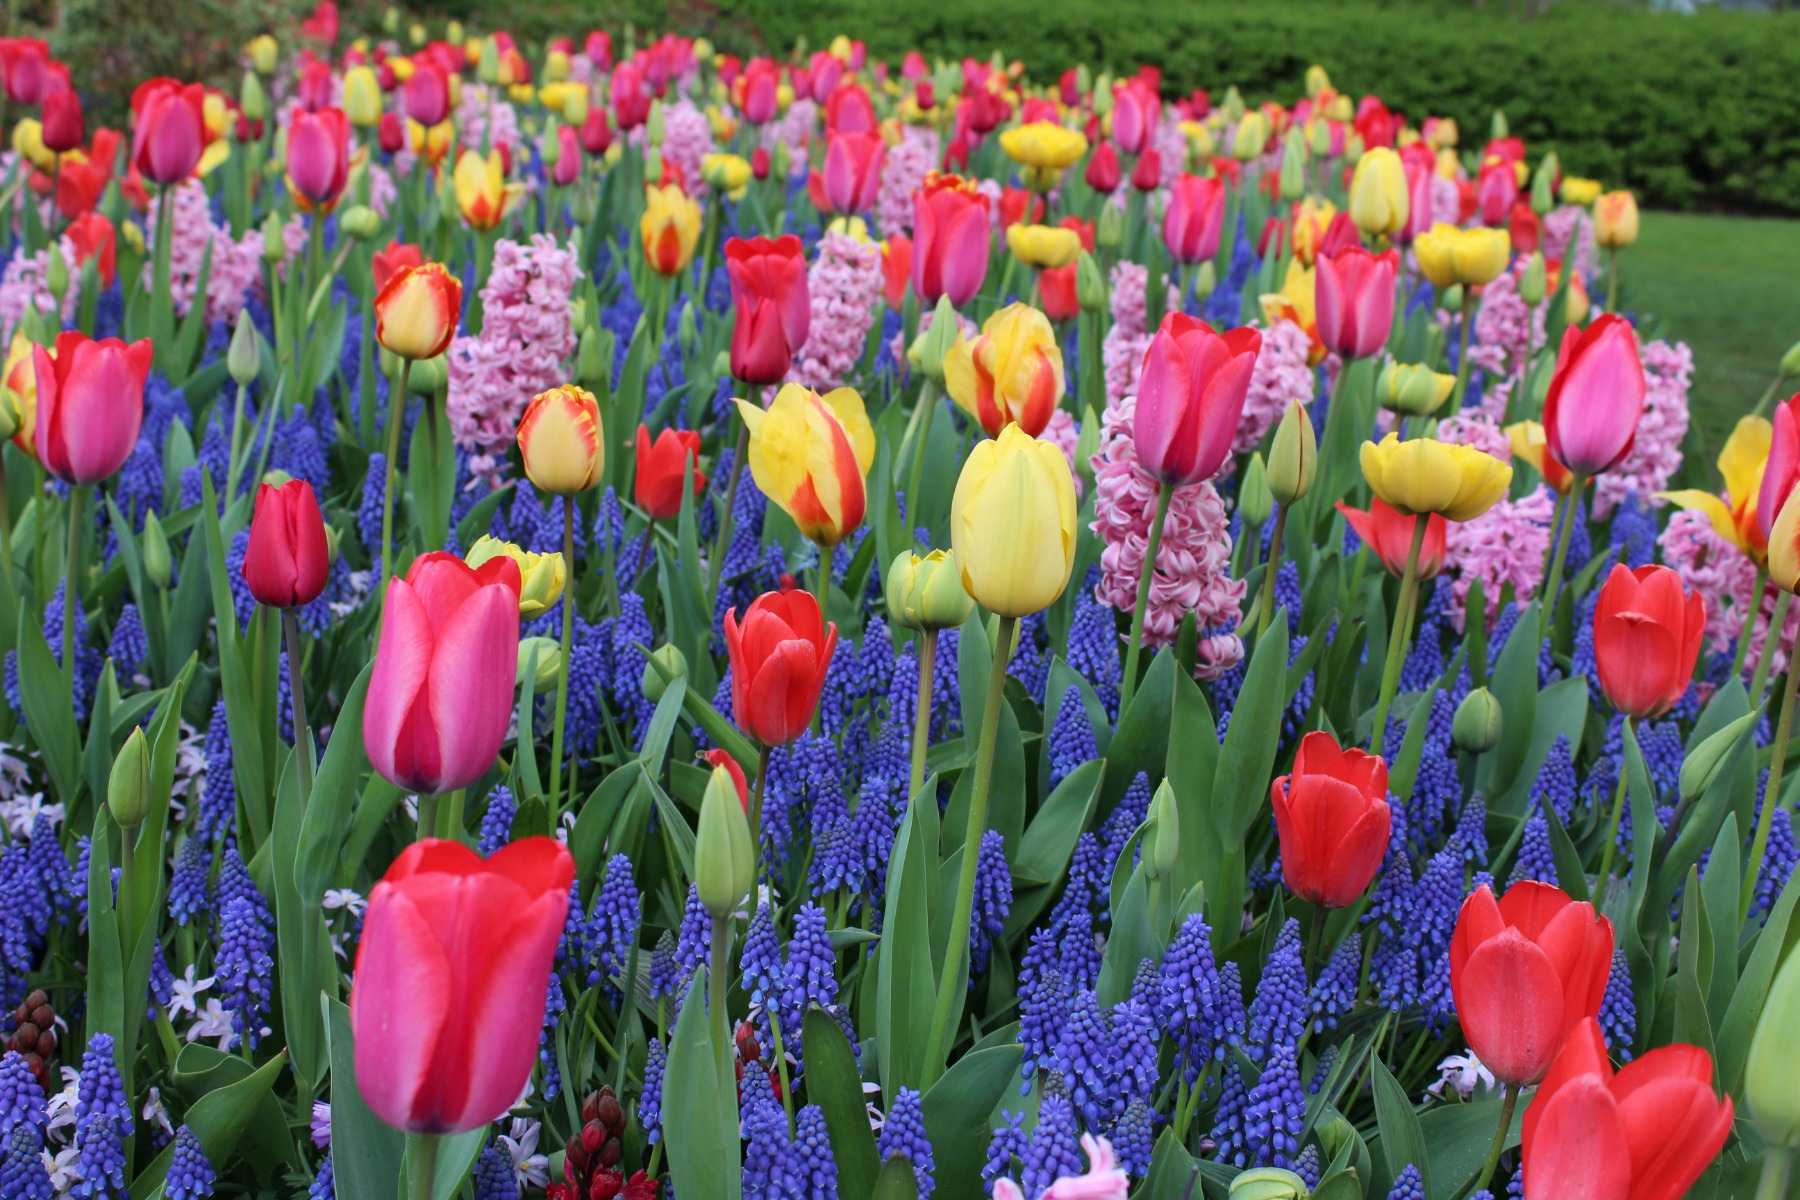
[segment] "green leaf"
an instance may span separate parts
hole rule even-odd
[[[319,998],[326,1017],[331,1065],[332,1149],[335,1189],[346,1200],[398,1200],[405,1136],[375,1116],[361,1096],[356,1079],[354,1042],[347,1005],[327,997]]]
[[[1498,1098],[1487,1101],[1439,1106],[1421,1115],[1417,1120],[1426,1144],[1430,1175],[1440,1190],[1427,1194],[1460,1196],[1475,1185],[1475,1178],[1483,1165],[1499,1120],[1501,1103]],[[1519,1132],[1527,1104],[1523,1102],[1516,1106],[1503,1149],[1518,1146]],[[1423,1173],[1427,1164],[1421,1161],[1420,1168]]]
[[[881,1168],[871,1195],[871,1200],[917,1200],[919,1193],[914,1167],[906,1155],[897,1152],[888,1158]]]
[[[1789,880],[1770,913],[1744,967],[1728,1008],[1719,1024],[1717,1068],[1719,1081],[1724,1092],[1736,1095],[1741,1084],[1751,1040],[1788,940],[1789,927],[1796,902],[1800,897],[1800,873],[1796,873]]]
[[[670,742],[681,715],[687,687],[686,677],[669,680],[646,729],[639,757],[647,773],[653,777],[660,776],[666,759]]]
[[[1544,804],[1540,810],[1547,823],[1558,884],[1577,902],[1589,902],[1590,896],[1584,864],[1552,804]]]
[[[964,1054],[926,1093],[922,1101],[924,1122],[934,1153],[936,1187],[933,1195],[948,1200],[978,1200],[984,1194],[981,1172],[985,1162],[993,1112],[1017,1077],[1023,1049],[1016,1041],[1012,1044],[991,1046]],[[813,1065],[808,1058],[809,1077]]]
[[[283,1050],[245,1078],[207,1093],[190,1106],[184,1116],[184,1123],[193,1131],[210,1161],[222,1172],[286,1064],[286,1054]],[[134,1200],[142,1200],[160,1189],[173,1156],[174,1148],[172,1143],[131,1183],[131,1194]],[[273,1165],[259,1162],[259,1168]],[[345,1192],[347,1200],[356,1194]]]
[[[1375,1181],[1375,1194],[1383,1193],[1409,1162],[1417,1166],[1423,1178],[1427,1195],[1433,1195],[1426,1143],[1419,1118],[1404,1090],[1380,1058],[1371,1059],[1375,1108],[1384,1170]]]
[[[839,1193],[846,1197],[867,1195],[874,1187],[879,1165],[853,1049],[837,1023],[823,1011],[815,1008],[807,1012],[802,1025],[808,1099],[821,1108],[838,1168]]]
[[[1200,1166],[1181,1144],[1173,1129],[1164,1128],[1156,1143],[1150,1168],[1140,1192],[1144,1200],[1185,1200],[1200,1193],[1195,1181]]]
[[[1737,949],[1740,928],[1738,903],[1741,878],[1741,840],[1737,814],[1727,811],[1712,850],[1701,887],[1707,912],[1711,919],[1711,943],[1714,949],[1709,977],[1704,981],[1709,1024],[1715,1028],[1724,1017],[1737,983]]]
[[[925,1074],[924,1055],[932,1021],[938,977],[933,959],[930,923],[930,900],[938,885],[938,851],[939,827],[935,778],[928,776],[910,802],[895,839],[888,870],[883,942],[878,953],[879,970],[876,1000],[876,1034],[884,1095],[895,1096],[901,1086],[917,1087]]]
[[[569,848],[577,863],[577,878],[585,883],[595,879],[606,856],[608,835],[616,815],[643,774],[642,764],[634,760],[609,773],[594,790],[580,807],[569,840]]]
[[[727,1089],[719,1071],[730,1068],[729,1047],[715,1047],[714,1024],[707,1018],[706,972],[696,972],[683,1002],[679,1019],[672,1033],[667,1061],[663,1126],[675,1194],[736,1200],[741,1194],[740,1145],[735,1088]]]
[[[1541,614],[1535,601],[1523,609],[1495,664],[1490,689],[1503,709],[1504,719],[1500,742],[1489,752],[1481,756],[1476,778],[1485,795],[1503,796],[1521,774],[1535,732],[1538,695],[1537,659],[1542,646]]]
[[[1049,901],[1050,891],[1059,884],[1071,860],[1075,844],[1092,819],[1107,765],[1103,759],[1094,759],[1078,767],[1062,780],[1045,800],[1019,840],[1013,856],[1012,873],[1018,894],[1007,921],[1007,938],[1015,936],[1031,924]]]
[[[1529,743],[1524,750],[1524,762],[1509,789],[1489,806],[1489,811],[1522,817],[1528,807],[1531,789],[1557,737],[1567,737],[1570,746],[1579,749],[1589,709],[1589,701],[1586,680],[1577,677],[1558,682],[1538,693]],[[1506,712],[1503,719],[1503,744],[1506,723],[1511,721],[1512,713]]]
[[[1168,738],[1167,778],[1174,790],[1181,826],[1179,854],[1170,885],[1177,894],[1185,894],[1194,884],[1207,879],[1223,884],[1224,847],[1221,832],[1211,809],[1220,753],[1215,722],[1199,685],[1183,671],[1174,678],[1174,694]]]
[[[251,1061],[196,1041],[182,1045],[174,1061],[171,1082],[187,1108],[207,1094],[240,1082],[254,1074],[257,1068]],[[287,1114],[272,1090],[254,1102],[254,1112],[243,1136],[248,1142],[243,1154],[244,1160],[254,1167],[259,1178],[266,1181],[292,1165],[295,1146],[287,1122]]]
[[[350,826],[357,782],[369,765],[362,733],[363,713],[373,663],[361,669],[345,698],[314,781],[313,789],[300,826],[295,881],[301,899],[316,906],[323,898],[342,856],[344,831]]]
[[[68,676],[63,673],[43,633],[43,617],[30,605],[21,605],[18,633],[18,681],[29,735],[38,746],[58,796],[66,806],[73,806],[81,780],[80,748],[72,712],[72,690]],[[52,618],[60,623],[60,613]]]

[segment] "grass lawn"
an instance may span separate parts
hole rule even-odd
[[[1644,212],[1640,240],[1621,255],[1621,305],[1639,312],[1646,333],[1688,343],[1695,354],[1695,376],[1691,397],[1690,456],[1699,456],[1707,469],[1737,419],[1752,409],[1773,378],[1780,357],[1800,336],[1800,311],[1791,303],[1795,280],[1800,277],[1800,220]],[[1788,387],[1800,390],[1800,381],[1790,381]]]

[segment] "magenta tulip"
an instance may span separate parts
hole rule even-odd
[[[1163,236],[1171,255],[1183,263],[1192,264],[1213,258],[1218,253],[1225,214],[1225,184],[1221,178],[1184,174],[1176,178],[1171,189],[1163,222]]]
[[[159,77],[140,84],[133,94],[134,128],[131,162],[148,181],[165,186],[185,181],[197,167],[205,147],[204,89],[199,83],[183,85],[175,80]]]
[[[1345,358],[1367,358],[1379,352],[1389,337],[1394,317],[1397,252],[1390,250],[1377,255],[1359,247],[1316,259],[1315,306],[1319,341]]]
[[[1145,355],[1134,415],[1134,445],[1142,466],[1165,484],[1177,486],[1200,482],[1215,475],[1229,455],[1261,345],[1261,333],[1245,326],[1219,334],[1208,324],[1181,312],[1165,316]]]
[[[929,182],[914,195],[914,234],[911,267],[912,287],[926,306],[935,305],[941,296],[949,295],[952,305],[963,306],[979,291],[987,271],[990,240],[988,199],[962,179],[951,174]]]
[[[510,724],[519,635],[520,574],[516,562],[501,555],[473,569],[454,555],[433,551],[414,561],[406,578],[390,580],[363,723],[366,751],[376,772],[399,788],[423,794],[440,794],[475,783],[491,766]]]
[[[1771,444],[1756,503],[1756,517],[1765,545],[1769,538],[1773,523],[1782,506],[1800,479],[1800,392],[1774,407]]]
[[[402,88],[402,101],[407,117],[428,128],[439,125],[448,117],[450,104],[448,82],[443,73],[433,64],[420,61]]]
[[[56,478],[75,485],[94,483],[114,475],[136,447],[143,416],[143,393],[153,357],[152,343],[147,339],[128,344],[114,337],[96,341],[79,332],[65,331],[57,335],[54,352],[41,346],[34,348],[37,403],[34,449],[39,462]]]
[[[1543,422],[1549,454],[1574,474],[1589,478],[1613,468],[1630,453],[1645,404],[1646,385],[1635,333],[1629,322],[1614,314],[1605,314],[1583,330],[1571,326],[1564,335],[1544,406]]]
[[[879,132],[865,132],[833,132],[828,138],[822,173],[824,194],[832,211],[841,214],[861,213],[873,207],[879,194],[886,144]]]
[[[296,110],[289,127],[287,172],[289,182],[294,192],[315,207],[328,208],[337,202],[347,186],[350,163],[350,125],[343,111],[334,107],[325,107],[312,111]]]
[[[1152,147],[1160,119],[1161,103],[1157,90],[1142,78],[1135,76],[1115,87],[1112,135],[1126,153],[1137,155]]]

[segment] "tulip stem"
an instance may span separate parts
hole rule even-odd
[[[1778,371],[1778,373],[1760,398],[1754,410],[1752,415],[1760,417],[1764,416],[1782,384],[1788,376],[1785,371]]]
[[[436,827],[440,796],[434,793],[418,795],[417,802],[416,841],[437,837]]]
[[[1618,247],[1608,247],[1609,275],[1606,309],[1608,313],[1616,313],[1616,306],[1618,287]]]
[[[1390,628],[1390,636],[1372,732],[1372,752],[1377,755],[1382,754],[1389,710],[1396,690],[1401,667],[1404,659],[1407,624],[1418,588],[1418,564],[1429,521],[1428,513],[1414,516],[1414,529],[1403,575],[1398,603]]]
[[[719,1087],[728,1094],[732,1091],[733,1075],[732,1050],[727,1011],[727,996],[729,980],[730,926],[728,917],[714,916],[712,921],[708,978],[708,1011]]]
[[[557,813],[561,792],[561,778],[570,670],[569,670],[575,598],[574,575],[574,496],[565,496],[563,509],[564,521],[563,555],[569,579],[562,598],[561,645],[561,669],[559,673],[553,734],[548,804],[552,814]],[[573,772],[571,767],[571,795],[574,789]]]
[[[770,747],[765,744],[759,747],[757,770],[750,796],[749,820],[753,860],[751,910],[753,917],[760,905],[761,898],[760,841],[761,810],[771,754]]]
[[[1755,1200],[1781,1200],[1788,1195],[1788,1186],[1791,1174],[1793,1158],[1793,1149],[1785,1145],[1773,1144],[1766,1150]]]
[[[228,505],[235,496],[241,465],[242,449],[242,429],[247,393],[247,384],[237,385],[231,436],[230,453],[228,463],[225,496]]]
[[[986,828],[986,814],[1007,669],[1018,618],[1004,615],[999,620],[991,660],[983,722],[980,732],[958,883],[930,1030],[924,1056],[924,1074],[920,1090],[925,1092],[944,1073],[952,1014],[959,992],[967,986],[965,973],[980,843]]]
[[[1746,619],[1738,637],[1730,678],[1741,679],[1755,613],[1751,613]],[[1757,570],[1752,596],[1756,611],[1760,611],[1761,601],[1767,586],[1767,572],[1760,565]],[[1764,657],[1760,654],[1757,666],[1759,674]],[[1751,690],[1750,695],[1754,704],[1757,691]],[[1768,651],[1769,643],[1765,637],[1764,651]],[[1753,684],[1760,681],[1753,677]],[[1781,595],[1788,595],[1784,590]],[[1776,628],[1772,622],[1771,629]]]
[[[67,545],[65,569],[66,573],[63,602],[62,633],[60,651],[62,668],[72,683],[76,676],[75,630],[75,612],[80,588],[81,524],[83,504],[88,485],[78,484],[70,489],[67,510]]]
[[[922,631],[919,644],[917,700],[916,701],[908,794],[908,800],[917,793],[924,779],[933,700],[935,666],[939,632],[935,628]]]
[[[300,792],[303,809],[308,805],[313,786],[314,768],[314,753],[304,696],[301,643],[295,608],[281,609],[288,662],[295,740],[295,752],[299,767]]]
[[[1626,757],[1622,752],[1619,771],[1619,777],[1600,866],[1596,881],[1597,894],[1603,895],[1610,875],[1615,854],[1626,800],[1628,776]],[[1634,741],[1630,715],[1623,717],[1622,732],[1622,745]]]
[[[911,525],[916,528],[921,524],[919,493],[921,489],[923,468],[933,415],[938,404],[937,384],[928,376],[922,385],[917,410],[920,420],[917,436],[913,444],[907,491],[904,495],[908,510],[906,515]]]
[[[1515,1086],[1506,1086],[1502,1093],[1500,1118],[1483,1167],[1470,1186],[1471,1193],[1482,1188],[1492,1176],[1504,1147],[1518,1101],[1519,1089]]]
[[[734,524],[736,498],[748,449],[749,434],[748,427],[740,418],[738,422],[738,436],[724,498],[724,510],[720,517],[718,533],[710,563],[709,607],[716,602],[722,579],[723,560],[729,548]]]
[[[409,1200],[432,1200],[435,1186],[435,1180],[440,1138],[432,1134],[409,1134],[408,1139],[410,1153]]]
[[[1159,481],[1157,508],[1150,527],[1136,600],[1121,683],[1120,709],[1121,715],[1128,709],[1135,690],[1148,602],[1162,533],[1171,504],[1174,488],[1166,481]],[[1271,567],[1276,552],[1272,550]]]
[[[1778,594],[1750,686],[1749,696],[1751,705],[1760,704],[1764,697],[1775,650],[1779,644],[1783,635],[1793,594],[1778,588]],[[1746,628],[1740,636],[1740,641],[1747,644],[1754,617],[1754,613],[1746,620]],[[1760,586],[1756,593],[1758,609],[1762,592]]]
[[[1257,614],[1257,635],[1259,640],[1271,620],[1274,612],[1276,582],[1281,560],[1281,548],[1288,511],[1287,505],[1277,505],[1270,550],[1265,568],[1265,572]]]
[[[1768,780],[1748,861],[1748,866],[1740,896],[1740,915],[1746,918],[1753,902],[1769,838],[1773,812],[1781,803],[1781,792],[1787,752],[1797,694],[1800,690],[1800,662],[1789,662],[1783,702],[1774,737]]]
[[[1475,302],[1472,290],[1465,286],[1462,302],[1458,339],[1458,354],[1456,380],[1448,412],[1453,414],[1461,409],[1471,373],[1468,355],[1469,338]]]
[[[1563,503],[1563,519],[1557,532],[1555,547],[1543,593],[1546,624],[1553,628],[1558,604],[1561,582],[1574,523],[1582,519],[1581,500],[1586,481],[1583,476],[1576,474],[1572,477],[1570,489]]]
[[[392,553],[392,537],[398,452],[410,371],[411,359],[400,357],[393,394],[390,398],[390,408],[387,434],[381,544],[381,556],[375,566],[384,576],[393,574]]]

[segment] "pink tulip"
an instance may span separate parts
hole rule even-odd
[[[448,117],[450,100],[447,80],[441,71],[432,63],[420,62],[403,87],[402,100],[406,115],[411,119],[428,128],[441,124]]]
[[[935,305],[940,297],[948,295],[955,306],[966,304],[979,290],[987,272],[990,240],[987,198],[957,176],[945,176],[927,183],[914,195],[914,234],[911,270],[912,287],[926,306]]]
[[[403,849],[370,895],[359,943],[349,1004],[358,1090],[374,1114],[393,1127],[415,1133],[444,1134],[477,1129],[502,1115],[521,1093],[536,1060],[550,974],[567,913],[575,862],[567,848],[551,837],[530,837],[511,843],[485,860],[458,842],[427,838]]]
[[[41,345],[34,349],[37,405],[34,446],[37,460],[55,477],[76,486],[105,480],[119,470],[136,446],[143,416],[143,392],[154,354],[149,339],[127,344],[115,337],[96,341],[79,332],[65,331],[57,335],[53,353]]]
[[[1434,219],[1431,198],[1431,187],[1434,176],[1434,166],[1430,155],[1407,155],[1403,153],[1403,164],[1408,188],[1409,202],[1407,222],[1396,240],[1407,245],[1430,228]]]
[[[288,178],[293,190],[316,206],[330,206],[340,198],[347,184],[350,160],[350,127],[344,112],[340,108],[326,107],[312,112],[296,111],[289,128],[288,145]]]
[[[160,77],[141,83],[131,97],[135,120],[131,162],[147,180],[164,186],[188,179],[199,162],[205,146],[204,89],[200,84],[183,85],[174,80]]]
[[[779,110],[779,75],[771,59],[759,58],[751,61],[746,67],[741,80],[743,117],[752,124],[760,126],[775,118]]]
[[[1135,155],[1140,154],[1153,145],[1160,116],[1161,102],[1157,90],[1140,77],[1134,77],[1116,87],[1112,129],[1113,136],[1123,151]]]
[[[1800,478],[1800,392],[1775,407],[1773,419],[1773,436],[1756,504],[1756,516],[1764,542],[1768,541],[1773,523],[1783,504]]]
[[[1544,406],[1543,421],[1549,453],[1572,473],[1589,478],[1613,468],[1629,454],[1644,410],[1646,386],[1635,333],[1629,322],[1614,314],[1605,314],[1581,331],[1571,325],[1564,335]]]
[[[822,174],[824,194],[832,211],[841,214],[852,214],[866,211],[874,205],[879,194],[886,144],[880,133],[870,131],[861,133],[837,132],[829,135]]]
[[[1262,341],[1260,332],[1244,326],[1219,335],[1210,325],[1182,312],[1166,315],[1145,355],[1135,408],[1134,445],[1142,465],[1166,484],[1178,486],[1200,482],[1214,476],[1229,455]]]
[[[1183,263],[1192,264],[1213,258],[1218,253],[1225,212],[1225,185],[1223,179],[1184,174],[1177,177],[1171,189],[1163,223],[1163,235],[1170,254]]]
[[[578,133],[572,126],[559,125],[556,132],[557,140],[557,161],[550,173],[552,182],[560,186],[570,186],[580,178],[584,162],[583,150]]]
[[[1357,247],[1316,261],[1315,299],[1317,330],[1321,343],[1345,358],[1367,358],[1379,352],[1388,339],[1394,318],[1395,298],[1394,280],[1398,266],[1397,252],[1390,250],[1378,255]]]
[[[1512,208],[1519,195],[1516,172],[1513,164],[1505,160],[1496,160],[1484,165],[1479,172],[1477,186],[1477,204],[1482,223],[1489,226],[1500,227],[1508,225]]]
[[[509,726],[517,661],[521,580],[516,562],[502,555],[472,569],[454,555],[434,551],[415,560],[406,578],[390,580],[363,724],[366,748],[374,770],[395,785],[412,792],[438,794],[464,787],[480,778],[492,764]]]

